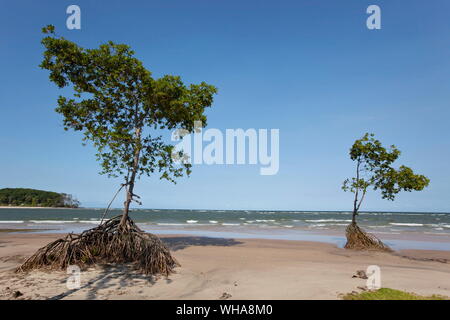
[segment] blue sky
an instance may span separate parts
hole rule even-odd
[[[180,179],[176,186],[156,178],[145,178],[138,182],[137,191],[147,208],[249,209],[286,210],[350,210],[352,196],[341,191],[341,182],[353,173],[353,165],[348,156],[348,150],[354,140],[369,130],[387,145],[396,144],[403,153],[398,163],[407,165],[431,178],[431,186],[423,192],[400,194],[395,202],[380,200],[378,193],[370,193],[362,210],[429,211],[450,211],[450,135],[448,126],[450,93],[450,4],[447,0],[423,1],[304,0],[290,1],[201,1],[197,0],[123,1],[2,1],[0,9],[0,146],[0,187],[28,187],[74,194],[86,206],[106,206],[120,182],[100,175],[93,147],[82,147],[79,134],[63,131],[61,117],[54,112],[57,96],[62,92],[49,82],[47,72],[38,68],[42,55],[40,28],[50,23],[55,25],[58,33],[85,47],[95,47],[108,40],[129,44],[155,77],[167,74],[180,75],[187,83],[205,81],[220,88],[214,104],[208,112],[208,125],[213,128],[280,128],[280,170],[276,176],[259,176],[259,166],[194,166],[192,177]],[[66,9],[69,4],[78,4],[82,12],[82,29],[69,31],[65,28]],[[382,30],[366,29],[366,8],[371,4],[380,5],[382,12]],[[122,199],[114,204],[120,208]]]

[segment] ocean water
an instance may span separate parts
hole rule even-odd
[[[264,211],[242,210],[171,210],[143,209],[132,211],[130,215],[142,229],[161,234],[183,234],[218,237],[253,238],[323,241],[343,245],[345,228],[351,221],[351,212],[297,211]],[[368,231],[389,239],[396,248],[405,248],[450,249],[450,213],[421,212],[362,212],[358,217],[358,224]],[[0,229],[34,229],[38,232],[79,232],[99,224],[104,210],[100,209],[18,209],[6,208],[0,210]],[[111,210],[106,218],[121,214],[121,210]],[[427,237],[432,237],[430,241],[422,241]],[[416,242],[425,242],[421,245]]]

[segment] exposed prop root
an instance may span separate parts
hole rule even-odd
[[[169,250],[158,237],[140,230],[128,216],[126,223],[121,224],[121,216],[117,216],[101,224],[78,235],[72,233],[41,248],[18,268],[15,272],[24,272],[35,269],[65,270],[70,265],[76,265],[81,268],[98,263],[133,263],[137,270],[145,274],[152,275],[161,274],[167,276],[172,273],[174,268],[181,265],[172,256]]]
[[[353,221],[346,229],[347,242],[345,245],[345,249],[367,250],[371,250],[386,251],[391,252],[392,250],[380,240],[375,236],[364,231]]]

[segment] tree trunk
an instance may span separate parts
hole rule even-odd
[[[352,224],[356,224],[356,217],[358,210],[358,201],[359,191],[359,187],[357,187],[355,191],[354,204],[352,219]],[[356,177],[357,185],[359,182],[359,176],[360,160],[358,159],[356,170]]]
[[[356,217],[358,213],[358,192],[357,190],[355,194],[354,205],[352,217],[352,224],[356,224]]]
[[[129,210],[130,205],[132,200],[134,187],[135,175],[136,174],[132,174],[132,175],[129,182],[126,194],[126,199],[124,203],[124,208],[123,213],[120,224],[124,226],[128,218]]]
[[[356,218],[357,212],[355,211],[353,211],[352,220],[352,224],[356,224]]]
[[[138,170],[140,155],[140,146],[141,128],[136,128],[135,134],[136,138],[136,144],[134,154],[133,165],[130,177],[127,186],[126,199],[124,203],[124,209],[120,224],[124,226],[128,218],[130,205],[133,199],[134,191],[134,187],[136,176]]]

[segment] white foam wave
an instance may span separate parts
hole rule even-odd
[[[56,224],[73,223],[77,223],[81,221],[67,220],[31,220],[27,222],[29,222],[37,224]]]
[[[437,224],[431,224],[427,225],[427,226],[435,228],[450,228],[450,224],[446,224],[441,223]]]
[[[403,226],[414,227],[423,226],[423,224],[419,223],[389,223],[390,225],[399,226]]]
[[[20,220],[7,220],[5,221],[0,221],[0,224],[9,224],[7,223],[13,224],[24,223],[24,221]]]
[[[306,220],[304,221],[314,223],[329,222],[351,222],[351,220],[335,219],[318,219],[314,220]]]
[[[310,227],[323,227],[328,225],[326,224],[312,224],[314,225],[310,225]]]
[[[395,234],[402,234],[398,232],[377,232],[377,234],[392,234],[390,235]]]
[[[81,223],[95,224],[99,224],[103,221],[99,220],[78,220],[80,221],[75,221]]]

